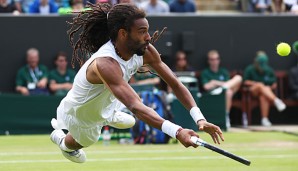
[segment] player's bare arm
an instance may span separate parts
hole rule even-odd
[[[128,83],[123,80],[122,76],[122,72],[118,62],[111,58],[99,58],[89,65],[87,72],[87,79],[91,82],[97,84],[104,83],[119,100],[126,106],[140,119],[147,123],[151,126],[161,129],[162,125],[165,120],[158,115],[154,110],[144,105],[135,91],[131,87]],[[185,147],[193,146],[197,148],[197,145],[190,141],[190,136],[198,136],[194,131],[186,129],[182,129],[176,137]]]
[[[179,100],[184,106],[188,111],[192,108],[197,106],[191,94],[187,88],[180,82],[168,66],[163,62],[162,61],[158,52],[155,48],[155,47],[150,44],[144,56],[144,64],[149,64],[160,76],[173,90],[173,91]],[[205,120],[198,120],[197,124],[200,130],[202,130],[210,134],[214,142],[215,143],[219,143],[220,145],[219,136],[223,142],[224,138],[221,129],[217,126],[208,122]]]

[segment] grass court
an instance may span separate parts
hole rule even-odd
[[[190,148],[184,148],[181,144],[155,145],[143,145],[119,144],[113,140],[109,146],[104,146],[101,141],[85,150],[87,154],[87,162],[83,164],[72,163],[64,158],[57,146],[52,143],[49,139],[49,135],[34,135],[12,136],[0,136],[0,171],[93,171],[97,170],[110,171],[196,171],[200,170],[213,171],[298,171],[298,137],[294,135],[278,132],[244,132],[239,133],[225,133],[225,142],[220,145],[221,148],[248,159],[252,162],[251,166],[247,166],[202,147],[198,147],[198,149]],[[206,134],[200,133],[201,138],[210,143],[212,139]]]

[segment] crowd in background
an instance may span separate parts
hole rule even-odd
[[[0,0],[0,13],[12,13],[17,15],[22,13],[27,14],[58,14],[62,15],[85,10],[87,9],[87,0]],[[200,11],[200,6],[197,4],[199,0],[89,0],[88,2],[93,4],[102,3],[108,3],[112,5],[119,3],[131,3],[145,10],[148,15],[153,14],[170,13],[172,12],[177,13],[182,13],[187,12],[187,13]],[[239,4],[233,10],[238,11],[254,13],[285,13],[285,12],[298,14],[298,4],[297,0],[230,0],[231,2]]]
[[[221,58],[218,50],[210,50],[207,55],[207,61],[209,66],[201,72],[199,81],[203,91],[206,91],[215,94],[224,90],[226,94],[226,126],[230,127],[229,115],[232,104],[232,98],[242,86],[249,87],[251,94],[259,99],[261,115],[261,124],[264,126],[271,126],[271,122],[268,120],[270,104],[274,104],[279,111],[283,111],[286,107],[284,103],[273,93],[277,86],[274,71],[268,64],[268,57],[266,53],[262,51],[257,52],[254,62],[245,69],[243,75],[234,75],[231,77],[229,71],[219,65]],[[47,67],[39,63],[39,49],[29,48],[26,55],[27,64],[20,68],[16,77],[16,86],[15,90],[19,93],[25,95],[49,95],[51,94],[65,96],[71,88],[76,72],[68,67],[67,56],[64,52],[58,52],[54,60],[55,68],[49,71]],[[18,14],[22,13],[31,14],[44,14],[57,13],[63,15],[88,9],[86,6],[87,0],[0,0],[0,13],[9,13]],[[158,0],[91,0],[90,3],[110,3],[111,5],[119,3],[133,3],[144,10],[148,14],[155,14],[175,12],[194,12],[198,11],[196,1],[192,0],[172,0],[170,1]],[[238,9],[244,12],[266,13],[273,12],[277,13],[286,12],[298,12],[298,0],[235,0],[239,4]],[[139,84],[150,84],[157,85],[161,83],[160,78],[149,72],[143,72],[135,74],[130,83]],[[173,72],[188,71],[197,71],[187,63],[187,54],[182,51],[177,51],[175,55],[176,64],[172,67]],[[289,72],[289,87],[292,91],[291,98],[298,100],[298,66],[294,66]],[[147,71],[152,69],[143,66],[140,70]],[[167,92],[172,92],[168,88]]]
[[[48,95],[52,94],[56,95],[65,96],[72,87],[72,83],[73,83],[76,72],[68,67],[67,54],[64,52],[59,52],[54,59],[55,68],[49,71],[47,66],[39,63],[40,55],[38,49],[34,48],[27,49],[26,58],[26,64],[18,70],[16,77],[16,86],[15,90],[23,95]]]
[[[198,89],[203,92],[208,92],[212,95],[221,94],[224,90],[226,99],[226,127],[229,128],[231,126],[229,117],[232,104],[233,96],[238,92],[240,88],[246,87],[251,95],[259,100],[260,105],[261,123],[264,126],[270,126],[272,125],[269,119],[269,113],[270,105],[273,104],[280,113],[287,107],[282,100],[278,98],[275,92],[277,88],[277,81],[274,69],[269,66],[269,58],[265,51],[257,51],[253,63],[248,65],[242,74],[233,74],[229,71],[220,65],[221,58],[220,53],[216,50],[211,50],[206,54],[208,66],[199,73],[199,84]],[[58,52],[54,59],[55,68],[49,71],[47,66],[40,64],[39,61],[40,55],[38,49],[34,48],[29,48],[26,53],[26,64],[18,70],[16,77],[16,84],[15,91],[23,95],[54,95],[65,96],[72,87],[76,72],[68,67],[67,54],[64,52]],[[130,81],[131,84],[142,85],[152,85],[157,87],[161,84],[161,80],[149,66],[144,66],[139,69],[139,72],[134,75]],[[194,72],[198,71],[188,63],[186,51],[177,51],[175,54],[175,63],[171,68],[173,72],[177,73],[182,72]],[[298,65],[296,65],[288,71],[289,75],[289,87],[285,87],[291,90],[290,97],[291,99],[298,100]],[[293,44],[293,50],[297,56],[298,54],[298,41]],[[173,92],[168,87],[166,91],[169,93]]]

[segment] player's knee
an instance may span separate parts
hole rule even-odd
[[[109,125],[116,128],[121,129],[125,129],[130,128],[134,126],[136,121],[135,122],[135,118],[133,116],[123,112],[117,112],[112,120],[113,121],[110,121],[108,125]]]

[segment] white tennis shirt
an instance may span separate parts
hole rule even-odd
[[[79,125],[88,127],[104,123],[106,119],[112,116],[114,112],[118,110],[121,105],[121,103],[104,84],[93,84],[87,81],[86,74],[88,67],[94,59],[102,57],[110,57],[116,60],[119,64],[121,68],[123,75],[123,79],[128,82],[132,75],[136,73],[137,69],[143,65],[143,56],[139,56],[135,54],[130,60],[126,61],[122,59],[116,54],[114,46],[111,41],[109,41],[101,47],[97,52],[92,55],[90,59],[88,59],[80,69],[75,77],[72,89],[68,92],[67,96],[63,99],[57,109],[57,113],[58,125],[61,129],[65,129],[68,121],[65,121],[65,119],[70,118]]]

